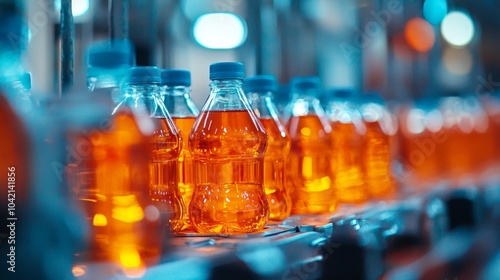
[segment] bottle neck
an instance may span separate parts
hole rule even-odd
[[[159,84],[155,83],[134,84],[126,83],[122,89],[122,95],[117,107],[115,111],[122,106],[131,108],[135,111],[141,111],[149,113],[149,116],[155,118],[170,118],[168,113],[164,106],[162,97],[160,93],[160,89]]]
[[[199,112],[191,99],[190,94],[190,88],[186,86],[175,86],[171,87],[167,86],[162,86],[161,93],[164,101],[164,105],[171,115],[173,117],[197,117]]]
[[[243,80],[239,79],[222,79],[218,80],[213,80],[210,84],[210,88],[212,91],[217,90],[241,90],[243,85]]]
[[[108,90],[119,89],[126,75],[127,68],[108,69],[92,68],[92,67],[87,70],[87,88],[92,92],[99,90]]]
[[[224,80],[213,80],[210,84],[211,93],[209,98],[210,102],[205,103],[207,104],[211,103],[210,108],[204,106],[203,110],[219,110],[223,111],[230,110],[251,110],[250,104],[248,102],[242,88],[243,82],[241,79],[226,79]]]
[[[258,116],[261,118],[277,117],[278,113],[275,105],[273,101],[273,93],[269,91],[258,91],[256,92],[252,92],[248,93],[248,100],[251,106]]]

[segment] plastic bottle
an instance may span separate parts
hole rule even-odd
[[[117,100],[118,102],[121,97],[120,91],[120,87],[124,80],[130,67],[134,66],[134,54],[130,45],[127,41],[119,42],[106,42],[92,45],[88,51],[87,58],[88,62],[87,75],[87,87],[89,91],[109,95]]]
[[[190,222],[188,210],[195,184],[193,159],[189,150],[187,141],[199,111],[196,107],[191,99],[190,95],[191,75],[189,71],[183,70],[166,69],[161,72],[162,82],[162,93],[164,100],[165,107],[170,114],[172,119],[179,131],[183,140],[181,149],[178,160],[178,187],[182,196],[183,201],[186,208],[186,215],[184,215],[184,222],[183,229],[190,229]]]
[[[291,144],[291,139],[283,124],[278,117],[278,113],[273,101],[273,95],[277,88],[277,84],[275,78],[269,75],[259,75],[245,79],[245,92],[247,93],[248,99],[254,111],[259,118],[268,135],[268,142],[267,149],[264,155],[264,187],[268,201],[270,210],[270,219],[279,221],[288,217],[291,211],[291,199],[290,195],[291,187],[287,178],[286,165],[286,159],[289,153]]]
[[[479,183],[487,178],[486,176],[489,168],[493,163],[493,157],[496,153],[497,146],[494,134],[494,127],[490,122],[487,114],[477,97],[464,95],[466,96],[450,96],[442,98],[440,104],[440,109],[443,116],[444,124],[444,132],[447,137],[446,145],[443,145],[445,155],[443,157],[445,164],[447,177],[454,186],[464,186],[472,182]]]
[[[332,147],[332,158],[331,165],[335,178],[335,185],[338,199],[343,202],[354,203],[364,202],[367,198],[368,194],[365,182],[365,174],[363,171],[363,152],[366,129],[356,103],[351,89],[338,89],[330,91],[329,99],[326,105],[326,113],[330,121],[332,131],[331,135]]]
[[[155,179],[150,172],[150,161],[160,157],[160,153],[155,145],[154,140],[163,134],[158,133],[164,125],[160,119],[149,118],[148,108],[155,109],[155,97],[147,98],[152,92],[141,91],[142,89],[155,90],[158,98],[159,69],[156,69],[156,85],[147,86],[142,84],[135,86],[140,78],[148,78],[134,70],[120,102],[114,105],[109,95],[103,94],[94,95],[105,99],[105,103],[110,112],[110,117],[99,121],[99,127],[69,131],[70,148],[78,153],[72,157],[77,160],[70,164],[78,173],[79,178],[72,186],[74,196],[83,209],[91,228],[90,248],[81,254],[88,261],[99,261],[114,262],[120,265],[128,275],[141,275],[147,265],[156,263],[160,258],[165,240],[166,206],[155,201],[154,191],[149,189]],[[176,149],[168,146],[169,142],[164,145],[164,151]],[[172,146],[178,146],[178,140],[172,140]],[[164,140],[171,140],[166,135]],[[111,89],[115,90],[117,82]]]
[[[312,214],[330,212],[335,210],[337,203],[330,163],[331,155],[331,142],[330,138],[331,128],[319,101],[317,98],[320,90],[320,81],[318,77],[298,77],[291,80],[291,101],[286,110],[291,114],[287,122],[287,127],[292,140],[288,163],[288,170],[293,188],[292,197],[292,214]]]
[[[253,232],[263,229],[268,220],[269,214],[269,208],[263,185],[263,161],[267,143],[267,135],[258,118],[252,110],[246,98],[242,88],[244,76],[244,65],[237,62],[221,62],[210,65],[211,92],[194,125],[189,140],[189,146],[195,164],[196,184],[190,206],[191,223],[197,231],[203,233],[244,233]]]
[[[366,93],[361,95],[361,102],[360,109],[366,130],[364,145],[362,149],[363,153],[363,172],[365,176],[368,191],[370,196],[379,197],[387,196],[395,192],[395,183],[392,176],[393,173],[391,168],[393,159],[392,146],[394,136],[397,130],[397,124],[391,114],[386,107],[384,101],[381,96],[376,93]]]
[[[150,142],[152,156],[149,160],[149,190],[152,201],[160,208],[160,212],[168,215],[169,223],[171,230],[178,231],[182,228],[184,216],[186,211],[178,186],[178,172],[177,163],[181,148],[182,138],[164,105],[162,96],[160,91],[161,71],[158,67],[134,67],[129,70],[128,78],[124,85],[123,90],[125,100],[114,110],[119,110],[121,104],[126,104],[139,110],[146,110],[155,125],[153,136]]]

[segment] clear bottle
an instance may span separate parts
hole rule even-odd
[[[445,141],[443,159],[446,170],[447,178],[453,186],[464,186],[471,183],[480,183],[481,180],[486,179],[484,175],[492,161],[492,157],[496,152],[496,141],[494,137],[494,127],[489,121],[487,114],[477,98],[473,96],[462,95],[443,97],[440,101],[440,110],[443,116]]]
[[[113,104],[109,95],[103,94],[95,95],[105,98],[111,116],[100,121],[98,127],[74,130],[68,133],[71,150],[77,152],[69,166],[78,172],[78,180],[71,184],[74,196],[83,209],[91,229],[90,248],[80,254],[87,261],[108,261],[117,263],[130,275],[142,275],[146,266],[159,262],[165,240],[165,225],[167,218],[161,213],[163,205],[154,201],[151,197],[150,185],[154,178],[150,173],[150,163],[152,156],[157,156],[153,140],[162,135],[158,133],[163,124],[160,120],[150,118],[147,109],[153,107],[154,98],[146,98],[150,95],[140,89],[158,89],[158,85],[134,87],[133,82],[126,90],[119,103]],[[128,80],[135,82],[135,74]],[[159,85],[159,70],[157,70],[157,79]],[[170,148],[165,144],[165,149]]]
[[[203,233],[244,233],[253,232],[263,229],[268,220],[269,214],[269,208],[263,185],[263,161],[267,143],[267,135],[258,118],[252,110],[246,98],[242,88],[244,76],[244,65],[237,62],[221,62],[210,65],[211,92],[194,125],[189,138],[189,146],[195,164],[196,184],[190,206],[191,223],[197,231]]]
[[[443,133],[444,129],[443,124],[443,117],[439,109],[438,100],[433,98],[418,99],[412,104],[403,107],[398,111],[399,128],[398,132],[399,138],[401,165],[403,173],[397,175],[403,178],[406,185],[417,185],[421,188],[434,185],[440,181],[443,177],[445,169],[444,168],[443,147],[446,137]]]
[[[362,149],[363,153],[363,169],[369,194],[375,197],[383,197],[391,195],[395,192],[395,183],[392,174],[392,146],[395,134],[397,130],[397,124],[389,111],[386,107],[384,101],[380,95],[376,93],[366,93],[361,96],[360,110],[366,130],[364,145]]]
[[[268,136],[268,140],[267,149],[264,155],[264,187],[268,201],[270,210],[270,219],[280,221],[288,217],[291,211],[291,199],[290,195],[291,187],[287,179],[286,164],[286,159],[289,153],[291,144],[291,139],[284,125],[279,118],[277,110],[273,100],[273,95],[277,88],[277,84],[275,78],[269,75],[259,75],[245,79],[245,92],[247,93],[248,99],[254,111],[259,118]]]
[[[130,45],[127,41],[119,42],[106,42],[95,44],[90,47],[87,54],[87,60],[88,64],[87,73],[87,87],[91,93],[92,92],[108,95],[119,102],[121,98],[120,87],[124,80],[130,67],[134,66],[134,54]]]
[[[161,71],[162,85],[162,92],[165,106],[183,139],[181,149],[178,160],[178,185],[186,210],[184,217],[184,224],[182,229],[186,230],[191,228],[188,210],[195,184],[193,159],[189,150],[187,141],[197,116],[199,115],[199,111],[194,104],[190,96],[191,74],[188,70],[166,69]]]
[[[335,178],[335,186],[338,199],[342,202],[353,203],[358,203],[366,201],[368,195],[363,168],[364,150],[364,144],[366,128],[356,104],[354,98],[352,89],[336,89],[329,91],[326,104],[326,113],[330,121],[332,131],[331,135],[332,147],[331,167]]]
[[[128,78],[124,85],[122,90],[125,98],[114,111],[119,111],[122,104],[140,110],[146,110],[154,124],[154,129],[153,136],[150,140],[151,157],[149,160],[149,191],[151,199],[159,208],[161,213],[168,215],[169,225],[172,231],[178,231],[182,228],[184,216],[186,211],[178,186],[178,171],[177,164],[179,155],[181,150],[182,138],[163,102],[163,98],[160,91],[161,75],[161,70],[156,67],[134,67],[129,70]]]
[[[290,134],[292,141],[288,162],[288,172],[293,187],[292,198],[292,214],[312,214],[330,212],[335,210],[337,202],[334,186],[333,177],[330,166],[331,152],[331,142],[330,137],[331,129],[323,109],[317,97],[320,90],[320,81],[318,77],[298,77],[291,80],[291,101],[286,110],[291,114],[287,122],[287,128]]]

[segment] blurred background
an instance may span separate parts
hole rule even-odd
[[[325,90],[319,97],[328,114],[331,104],[351,94],[358,98],[356,105],[365,123],[375,123],[383,135],[387,167],[383,175],[396,185],[391,196],[369,200],[359,205],[343,204],[333,213],[310,216],[292,216],[277,224],[269,224],[265,232],[240,236],[215,235],[211,236],[181,235],[164,237],[168,243],[156,265],[140,275],[147,279],[158,279],[167,275],[177,279],[406,279],[499,279],[500,256],[500,149],[498,145],[500,137],[500,1],[487,0],[75,0],[0,0],[0,84],[8,88],[6,101],[0,100],[0,130],[5,137],[0,144],[0,169],[6,167],[5,156],[19,167],[18,200],[22,223],[19,228],[18,267],[32,268],[38,279],[80,279],[128,278],[117,268],[100,264],[74,265],[73,256],[83,246],[87,228],[64,180],[65,165],[73,155],[66,134],[72,129],[95,128],[108,108],[89,97],[61,102],[61,97],[87,91],[88,48],[98,42],[113,39],[130,39],[135,55],[135,65],[188,69],[192,74],[191,97],[199,109],[209,94],[209,64],[220,61],[244,62],[246,75],[272,74],[283,88],[296,76],[319,76]],[[275,99],[279,109],[288,102],[288,92],[281,96],[278,90]],[[19,279],[28,279],[34,275],[27,270],[17,275]],[[23,101],[29,95],[34,98],[28,103],[37,109],[27,109]],[[28,83],[22,78],[25,71],[32,73]],[[5,206],[0,216],[4,221],[8,213]],[[1,201],[7,201],[6,192],[2,187]],[[9,252],[7,247],[1,247],[2,257]],[[59,261],[55,267],[48,259]],[[72,16],[67,12],[71,3]],[[378,147],[370,151],[377,155]],[[39,257],[45,251],[49,257]]]
[[[208,64],[217,61],[240,61],[245,63],[247,75],[260,74],[272,74],[277,76],[280,83],[287,83],[292,76],[320,75],[325,87],[355,87],[364,91],[377,90],[386,98],[397,100],[455,92],[491,91],[499,82],[500,56],[498,52],[500,19],[496,16],[500,4],[496,1],[394,0],[390,1],[308,0],[260,0],[256,1],[234,0],[153,0],[149,1],[131,0],[112,1],[84,0],[72,0],[75,27],[75,87],[84,88],[86,67],[85,51],[91,43],[108,38],[112,31],[117,38],[127,36],[132,40],[135,47],[137,65],[154,65],[164,68],[184,68],[193,71],[193,100],[200,107],[208,94]],[[23,18],[24,32],[14,40],[27,48],[22,57],[25,68],[33,74],[33,91],[52,93],[59,91],[60,51],[59,13],[60,1],[32,0],[16,7]],[[110,30],[110,23],[114,19],[116,31]],[[112,20],[109,16],[110,7],[116,13]],[[124,3],[129,4],[130,9],[123,14]],[[128,20],[128,27],[123,27],[122,20]]]

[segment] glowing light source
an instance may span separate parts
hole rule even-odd
[[[423,14],[425,19],[429,22],[434,25],[439,25],[445,17],[448,9],[446,0],[427,0],[424,2],[423,9]]]
[[[425,20],[421,18],[413,18],[405,25],[404,35],[407,42],[410,47],[419,52],[426,52],[430,50],[433,46],[435,41],[435,36],[434,31],[431,25]]]
[[[243,44],[247,36],[247,27],[245,21],[236,15],[231,13],[211,13],[200,16],[195,22],[193,29],[194,40],[202,46],[211,49],[230,49],[235,48]]]
[[[83,15],[87,13],[88,12],[90,7],[89,0],[73,0],[72,3],[72,12],[74,17],[78,17]],[[55,0],[55,6],[56,10],[60,10],[61,8],[61,0]]]
[[[459,11],[455,11],[449,13],[444,19],[441,24],[441,32],[445,40],[450,44],[455,46],[460,47],[464,46],[471,42],[474,35],[474,25],[472,20],[469,15]]]

